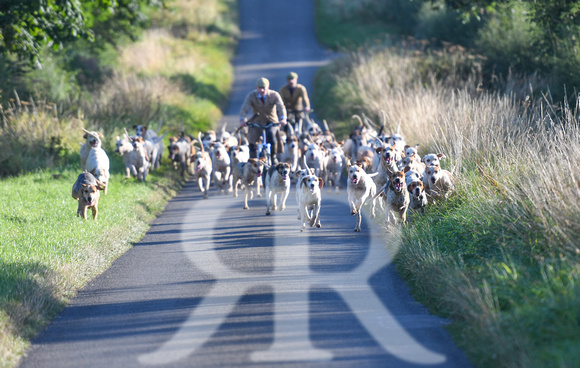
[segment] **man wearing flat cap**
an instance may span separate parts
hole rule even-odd
[[[256,82],[256,90],[249,93],[246,97],[240,111],[240,125],[245,126],[247,121],[255,123],[265,127],[269,122],[279,123],[283,126],[286,125],[286,111],[281,97],[279,93],[269,89],[269,81],[265,78],[259,78]],[[276,154],[284,153],[284,147],[281,141],[280,134],[278,126],[274,126],[266,130],[266,139],[271,145],[272,160],[277,161]],[[250,157],[257,158],[257,143],[262,134],[262,129],[254,127],[249,127],[248,134],[248,139],[250,151]],[[251,109],[253,114],[249,121],[246,119]]]
[[[298,83],[298,75],[294,72],[290,72],[287,76],[287,84],[278,89],[281,96],[288,114],[289,120],[293,122],[296,126],[304,118],[305,114],[304,112],[310,110],[310,103],[307,91],[305,87]]]

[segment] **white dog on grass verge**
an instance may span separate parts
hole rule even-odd
[[[91,136],[95,139],[95,143],[92,144],[92,148],[89,152],[86,162],[86,171],[90,172],[99,182],[103,183],[105,187],[104,192],[105,196],[107,194],[110,174],[109,172],[110,164],[108,156],[102,148],[102,143],[100,137],[92,132],[87,131],[83,130],[87,135]]]

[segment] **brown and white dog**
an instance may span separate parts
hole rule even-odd
[[[267,205],[266,216],[271,214],[270,208],[274,212],[277,208],[277,199],[280,195],[280,204],[279,208],[282,212],[286,207],[286,201],[290,191],[291,183],[290,177],[291,167],[289,163],[283,162],[269,168],[266,173],[265,178],[265,182]]]
[[[451,191],[454,189],[453,178],[450,172],[446,170],[442,170],[440,166],[430,166],[426,168],[424,178],[424,184],[426,181],[426,191],[432,198],[441,199],[441,198],[446,199]]]
[[[208,152],[204,148],[203,144],[201,140],[201,133],[199,133],[198,138],[200,146],[200,151],[196,152],[194,159],[194,175],[197,181],[200,191],[204,194],[204,198],[207,199],[208,197],[208,193],[211,180],[212,167],[212,163],[211,158]]]
[[[316,226],[317,228],[321,227],[320,217],[319,217],[321,206],[321,192],[323,185],[323,180],[315,175],[305,175],[297,184],[298,188],[297,195],[299,218],[301,225],[301,233],[305,230],[307,221],[310,225],[310,227]]]
[[[233,172],[233,193],[234,197],[238,197],[238,190],[237,186],[239,182],[245,187],[246,191],[243,209],[249,209],[248,202],[248,197],[253,198],[252,186],[256,181],[256,188],[257,196],[261,198],[260,188],[261,177],[265,166],[265,158],[259,159],[251,158],[246,162],[241,162],[236,165]]]
[[[440,160],[442,160],[446,158],[447,157],[443,154],[439,153],[440,154],[429,154],[424,156],[421,160],[427,167],[432,166],[440,166]]]
[[[172,161],[174,169],[180,169],[180,174],[182,178],[185,177],[185,171],[189,168],[191,163],[192,149],[193,146],[189,137],[184,134],[178,137],[169,137],[169,144],[168,148],[169,152],[169,159]]]
[[[428,202],[426,193],[424,189],[424,185],[422,181],[416,180],[410,183],[407,187],[408,193],[409,191],[410,201],[409,208],[419,212],[423,214]]]
[[[293,135],[289,135],[286,139],[284,146],[284,152],[280,156],[280,161],[289,163],[292,171],[296,171],[298,168],[298,164],[300,155],[299,148],[299,142],[297,137]]]
[[[231,174],[231,160],[226,147],[223,143],[216,141],[213,145],[210,155],[212,160],[212,171],[214,182],[218,189],[220,191],[224,194],[227,192],[231,192],[230,182],[231,182],[230,176]]]
[[[115,152],[122,156],[124,160],[125,166],[125,178],[129,180],[132,170],[133,166],[131,162],[131,153],[133,150],[133,146],[130,141],[129,137],[125,133],[122,137],[118,136],[116,138],[116,147]]]
[[[344,153],[341,147],[335,147],[330,150],[330,153],[326,165],[327,169],[326,176],[328,186],[330,191],[331,186],[330,182],[335,188],[335,192],[338,193],[341,182],[342,172],[345,165],[345,158]]]
[[[408,192],[405,179],[405,175],[402,171],[398,171],[391,174],[389,182],[384,191],[385,192],[386,210],[386,218],[387,224],[392,223],[397,224],[397,214],[403,224],[406,220],[406,215],[410,202],[409,192]]]
[[[145,144],[145,140],[141,137],[137,137],[132,139],[132,143],[133,149],[130,155],[130,161],[132,166],[136,172],[136,176],[141,182],[145,182],[151,165],[150,162],[150,158],[147,154],[144,144]]]
[[[378,170],[378,174],[375,180],[377,187],[381,187],[385,185],[389,180],[391,174],[398,171],[398,167],[397,163],[402,159],[402,155],[394,144],[387,147],[383,147],[379,150],[381,157],[379,166]]]
[[[372,178],[372,177],[377,175],[377,173],[367,174],[360,163],[349,166],[348,173],[347,192],[351,215],[357,215],[357,218],[354,231],[359,233],[362,219],[361,210],[363,205],[368,198],[371,198],[370,206],[371,218],[375,218],[376,186]]]
[[[85,171],[78,176],[78,177],[72,188],[72,197],[78,201],[77,216],[81,217],[85,220],[87,220],[87,211],[89,208],[92,210],[93,218],[96,222],[98,214],[98,203],[100,195],[100,191],[105,189],[106,185],[98,181],[90,172]]]

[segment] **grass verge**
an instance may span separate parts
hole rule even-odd
[[[159,121],[163,122],[160,133],[179,134],[182,123],[188,133],[209,129],[221,118],[220,108],[227,100],[233,79],[233,68],[230,63],[238,36],[236,0],[172,0],[164,10],[152,14],[152,28],[144,33],[139,42],[125,45],[114,55],[108,51],[106,63],[114,72],[90,92],[66,91],[59,86],[51,86],[66,94],[58,104],[43,99],[43,87],[35,99],[20,100],[17,93],[0,108],[0,240],[0,367],[14,367],[32,339],[66,304],[85,283],[105,269],[144,235],[150,221],[162,211],[168,200],[181,189],[183,182],[165,158],[161,170],[150,172],[145,183],[124,179],[124,164],[119,156],[113,153],[116,135],[135,124],[147,124],[156,129]],[[77,203],[71,196],[72,185],[80,172],[78,150],[82,135],[81,127],[104,133],[103,146],[111,161],[111,179],[107,196],[101,195],[98,222],[81,220],[75,216]],[[46,82],[63,79],[49,77],[54,70],[47,70]],[[104,60],[90,61],[97,66]]]
[[[54,317],[86,282],[106,269],[115,259],[126,251],[146,233],[149,222],[162,211],[169,199],[175,195],[182,185],[182,181],[174,170],[164,169],[150,173],[145,184],[132,179],[125,180],[121,170],[124,165],[118,157],[112,157],[113,171],[108,194],[100,196],[98,221],[94,222],[91,218],[86,222],[76,216],[77,202],[71,196],[72,185],[81,170],[77,164],[60,170],[42,171],[2,180],[0,195],[0,235],[2,242],[0,249],[0,359],[1,367],[11,367],[16,364],[34,336]],[[167,161],[163,167],[170,167]]]
[[[463,68],[476,60],[463,51],[431,53],[416,48],[384,47],[376,46],[349,53],[318,73],[314,96],[326,95],[325,110],[317,109],[319,116],[328,120],[345,131],[355,126],[349,115],[362,112],[374,118],[383,110],[387,115],[388,130],[401,121],[402,133],[411,145],[420,144],[419,154],[443,153],[449,158],[441,163],[457,177],[456,190],[449,199],[430,205],[425,215],[411,214],[409,225],[392,232],[398,237],[394,260],[398,271],[410,287],[414,296],[434,313],[449,318],[452,322],[448,330],[476,367],[580,367],[580,356],[575,348],[580,342],[580,250],[576,241],[580,234],[580,192],[577,157],[580,153],[579,113],[565,104],[556,105],[536,91],[535,86],[543,84],[531,77],[526,79],[511,78],[500,83],[501,92],[490,92],[477,87],[481,77],[477,68]]]

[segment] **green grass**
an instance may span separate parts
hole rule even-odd
[[[331,8],[322,0],[315,0],[315,6],[316,16],[315,29],[318,40],[325,46],[334,50],[355,49],[376,41],[383,42],[386,36],[399,33],[400,30],[396,27],[377,20],[360,19],[338,20],[330,11]]]
[[[69,88],[71,76],[60,70],[56,62],[38,75],[18,75],[24,80],[42,80],[37,97],[20,102],[11,90],[0,115],[0,223],[0,367],[14,367],[34,336],[48,324],[86,282],[103,271],[145,234],[151,220],[161,212],[169,199],[181,189],[183,182],[164,157],[161,170],[150,172],[146,183],[124,178],[124,164],[119,156],[113,153],[114,137],[134,124],[147,124],[156,129],[159,121],[164,122],[160,133],[179,134],[182,121],[190,134],[215,127],[222,115],[220,108],[227,100],[233,79],[232,57],[238,37],[236,2],[232,0],[170,0],[166,9],[152,13],[152,29],[144,31],[141,40],[101,54],[107,60],[94,60],[96,65],[105,65],[109,72],[93,89],[77,94],[77,87]],[[104,133],[103,146],[112,162],[108,195],[101,195],[98,222],[76,218],[77,203],[71,196],[72,186],[80,171],[78,150],[83,128]],[[2,81],[10,81],[9,70],[3,69]],[[55,105],[53,97],[65,100]],[[54,80],[57,84],[43,87]]]
[[[449,159],[442,161],[443,168],[451,170],[457,178],[457,189],[449,199],[429,206],[425,215],[409,214],[409,225],[388,231],[398,240],[393,250],[395,266],[417,300],[427,306],[431,312],[452,320],[448,328],[455,341],[476,367],[580,367],[580,357],[576,348],[580,343],[580,253],[577,240],[580,236],[580,196],[576,176],[578,161],[570,158],[580,155],[580,137],[577,122],[578,112],[566,106],[550,107],[535,88],[544,86],[532,78],[501,81],[500,89],[506,93],[475,89],[481,77],[478,59],[464,52],[428,52],[410,48],[399,48],[387,43],[349,52],[317,73],[313,98],[323,106],[317,108],[318,117],[329,121],[338,138],[355,125],[350,116],[363,112],[377,121],[378,111],[385,111],[388,123],[399,122],[408,144],[420,144],[419,155],[443,152]]]
[[[75,293],[86,282],[106,269],[112,261],[127,250],[145,234],[149,222],[162,211],[168,200],[181,188],[182,182],[177,173],[168,169],[169,163],[164,161],[162,170],[149,173],[146,184],[133,179],[126,180],[121,172],[123,165],[119,156],[111,156],[113,166],[108,195],[101,195],[98,221],[85,221],[76,216],[77,202],[71,195],[72,186],[80,170],[78,163],[59,170],[40,171],[0,181],[0,237],[2,241],[0,248],[0,330],[3,336],[0,351],[1,366],[13,366],[36,333],[52,319]]]

